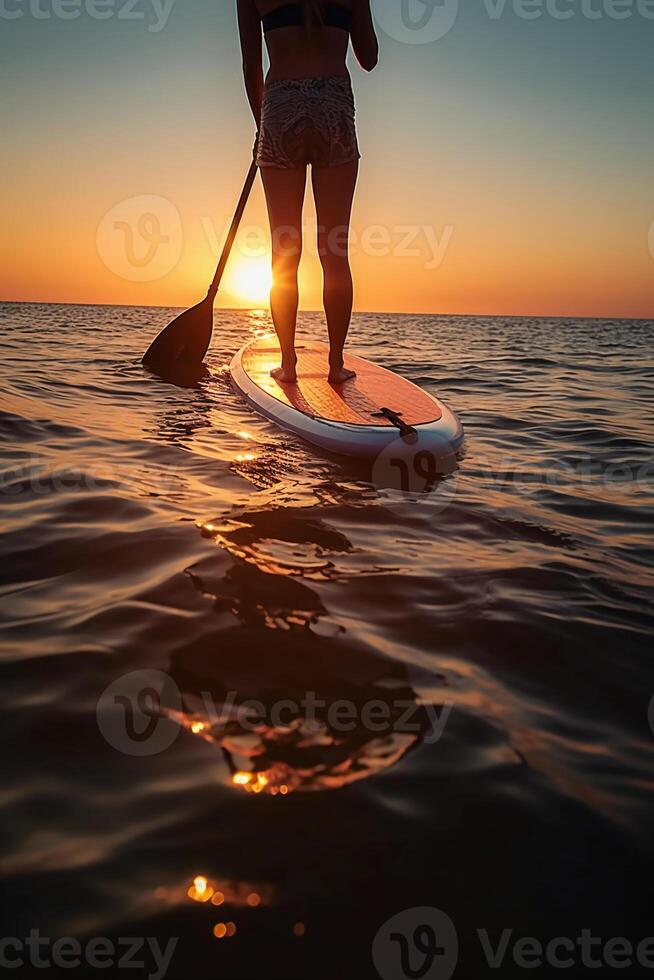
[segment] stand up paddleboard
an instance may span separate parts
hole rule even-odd
[[[255,411],[321,448],[335,453],[363,458],[375,457],[387,447],[404,443],[413,451],[427,451],[437,457],[451,456],[463,443],[463,428],[457,416],[435,397],[407,380],[358,356],[346,354],[344,367],[356,371],[355,378],[337,386],[328,382],[328,345],[308,342],[297,347],[297,383],[281,383],[271,377],[270,371],[281,365],[280,349],[275,338],[265,337],[248,343],[233,358],[230,367],[232,383]]]

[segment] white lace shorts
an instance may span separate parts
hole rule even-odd
[[[296,169],[310,164],[315,167],[336,167],[360,158],[356,131],[354,98],[349,77],[334,76],[276,81],[267,85],[265,89],[256,158],[257,166],[287,169]]]

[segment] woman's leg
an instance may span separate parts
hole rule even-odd
[[[261,171],[265,192],[272,239],[273,285],[270,296],[272,317],[282,352],[282,366],[271,373],[277,380],[288,383],[296,380],[295,334],[298,304],[298,268],[302,251],[302,212],[306,182],[306,168],[294,169],[280,169],[262,166]]]
[[[324,285],[323,298],[330,340],[330,367],[329,380],[334,383],[341,383],[356,374],[343,368],[343,350],[350,324],[353,301],[353,286],[349,260],[349,231],[353,199],[358,173],[358,160],[338,167],[313,169],[312,178],[318,225],[318,248],[324,275]]]

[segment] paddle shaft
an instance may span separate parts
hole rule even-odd
[[[214,278],[209,288],[207,295],[213,299],[216,295],[231,252],[248,199],[257,174],[257,165],[254,160],[250,167],[222,252]]]

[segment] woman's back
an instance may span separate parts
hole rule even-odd
[[[274,27],[266,32],[266,42],[270,60],[270,69],[267,77],[268,81],[325,76],[348,76],[346,60],[350,36],[348,31],[339,26],[330,26],[320,23],[314,13],[313,20],[309,20],[308,27],[295,21],[304,21],[305,11],[308,17],[312,18],[312,11],[324,9],[325,5],[318,0],[302,0],[291,5],[284,0],[253,0],[262,21],[270,16],[273,23],[279,18],[278,11],[290,15],[280,19],[290,21],[287,25]],[[353,12],[353,0],[338,0],[331,5],[345,12],[345,16],[348,20]]]

